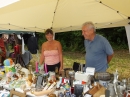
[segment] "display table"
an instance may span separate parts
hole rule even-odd
[[[30,92],[26,92],[27,97],[49,97],[45,95],[40,96],[36,96],[29,91]],[[19,88],[16,88],[15,91],[17,91],[23,93],[24,91]]]
[[[12,89],[8,86],[10,85],[6,83],[6,80],[2,80],[1,82],[0,80],[0,87],[2,87],[2,88],[7,90],[10,91]],[[35,95],[30,92],[32,91],[27,91],[29,92],[26,92],[27,97],[49,97],[47,95],[37,96],[35,96]],[[21,88],[15,88],[15,91],[17,91],[21,93],[25,93],[24,92]]]
[[[27,97],[49,97],[47,95],[37,96],[36,96],[29,91],[30,92],[26,92]],[[23,90],[19,88],[15,88],[15,91],[17,91],[21,93],[25,93],[24,92]],[[3,85],[3,88],[9,90],[10,92],[9,84],[5,84],[7,85]]]
[[[38,92],[36,91],[35,90],[35,84],[30,84],[31,82],[25,77],[18,77],[20,78],[16,80],[15,81],[13,77],[12,80],[9,85],[8,83],[7,85],[7,81],[8,82],[6,77],[4,76],[0,82],[0,87],[9,91],[13,89],[16,89],[14,90],[20,93],[24,93],[26,90],[26,94],[23,95],[26,95],[28,97],[48,97],[48,95],[42,95],[45,94],[56,94],[57,97],[58,95],[62,90],[63,95],[68,95],[66,94],[68,91],[69,95],[72,95],[70,89],[71,91],[71,88],[68,82],[69,82],[69,79],[65,78],[59,77],[59,81],[57,82],[51,82],[49,78],[48,77],[49,82],[46,84],[44,83],[45,86],[43,90]],[[72,92],[76,95],[80,95],[78,94],[82,95],[82,93],[85,95],[90,95],[90,97],[91,97],[92,94],[93,96],[94,97],[100,97],[100,96],[105,94],[105,92],[106,88],[101,85],[99,84],[101,83],[96,82],[93,84],[91,84],[91,80],[90,76],[83,73],[78,72],[76,73],[75,74],[75,80],[73,80],[74,91],[78,91],[78,92],[81,91],[81,93],[77,94],[76,94],[77,92]],[[62,88],[61,86],[60,90],[56,91],[55,88],[56,87],[60,87],[60,85],[62,82]],[[41,76],[36,79],[41,81]],[[40,83],[40,84],[44,82],[41,82],[37,81],[36,83]],[[43,84],[42,86],[38,86],[41,88],[42,87],[43,89]],[[39,95],[40,93],[40,96],[35,96],[38,95]],[[85,96],[83,97],[87,97],[89,96]],[[37,87],[38,84],[36,84]],[[53,89],[54,91],[54,92],[52,91]],[[29,81],[30,83],[27,82]],[[10,93],[12,93],[11,91]],[[86,81],[88,82],[85,82]],[[38,87],[37,88],[38,90]],[[33,93],[35,94],[32,94]]]

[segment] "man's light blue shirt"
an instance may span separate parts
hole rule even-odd
[[[94,67],[97,73],[98,72],[102,72],[106,71],[107,67],[108,69],[107,57],[108,55],[112,55],[113,54],[113,50],[110,44],[106,38],[100,35],[98,35],[96,34],[93,41],[86,40],[84,41],[86,53],[85,57],[86,61],[86,63],[85,67]]]

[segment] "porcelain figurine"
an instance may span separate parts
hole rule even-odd
[[[25,77],[28,77],[29,71],[29,70],[23,67],[18,63],[15,65],[16,72],[20,71],[25,73]]]
[[[114,74],[114,79],[113,81],[114,89],[117,96],[117,84],[119,75],[117,69],[116,72]]]

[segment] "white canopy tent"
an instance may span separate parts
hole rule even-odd
[[[27,31],[31,31],[44,32],[44,30],[48,28],[52,28],[55,32],[61,32],[73,30],[79,30],[81,29],[81,25],[86,21],[90,21],[94,22],[97,28],[106,28],[110,27],[127,26],[130,21],[130,12],[130,8],[129,3],[130,5],[130,0],[21,0],[6,7],[0,8],[0,30],[10,30]]]
[[[83,23],[87,21],[91,21],[96,24],[95,25],[97,29],[101,28],[118,27],[122,26],[126,26],[130,24],[130,8],[129,3],[130,5],[130,0],[21,0],[5,7],[1,8],[0,9],[0,30],[10,30],[10,31],[14,30],[19,31],[44,32],[44,30],[48,28],[52,28],[54,32],[63,32],[73,30],[80,30]],[[129,44],[130,46],[130,42],[128,40]],[[130,33],[129,31],[126,33]],[[128,28],[130,27],[125,27]],[[128,38],[130,37],[129,35]]]

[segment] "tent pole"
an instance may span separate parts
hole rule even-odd
[[[55,33],[53,33],[53,40],[55,40]]]
[[[129,55],[130,53],[130,25],[126,25],[128,26],[125,26],[125,28],[127,36],[128,43],[129,51]]]

